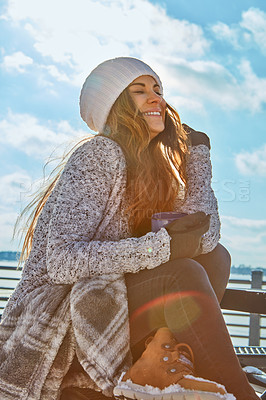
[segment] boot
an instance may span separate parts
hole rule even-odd
[[[114,390],[114,394],[117,399],[127,398],[131,399],[148,400],[152,399],[183,400],[187,399],[208,400],[232,400],[236,398],[232,395],[227,393],[224,386],[211,381],[196,377],[194,374],[194,359],[192,349],[186,344],[182,343],[178,344],[170,330],[165,327],[158,330],[154,336],[146,340],[146,348],[141,357],[136,362],[120,379],[120,381]]]

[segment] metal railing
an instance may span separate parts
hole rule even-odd
[[[266,341],[266,308],[264,314],[259,314],[244,312],[223,310],[223,313],[231,338],[242,339],[246,339],[248,346],[258,346],[262,345],[262,341]],[[251,273],[251,279],[246,280],[238,279],[229,279],[229,287],[236,287],[232,285],[238,285],[238,288],[245,289],[255,289],[258,293],[265,291],[266,281],[263,280],[263,270],[253,270]],[[235,333],[237,329],[242,330],[242,333]],[[234,322],[231,321],[234,316]]]
[[[1,264],[0,269],[0,318],[1,318],[3,311],[4,308],[8,299],[9,298],[20,279],[21,273],[21,269],[19,270],[14,266],[2,266]],[[18,276],[13,276],[11,275],[15,274]]]
[[[223,310],[223,314],[231,337],[233,341],[234,345],[238,346],[237,340],[241,339],[247,341],[244,345],[255,346],[266,345],[266,308],[264,314],[256,314],[244,312]],[[21,270],[19,271],[15,266],[0,266],[0,319],[5,305],[9,297],[12,293],[20,278]],[[263,271],[259,270],[253,270],[251,274],[251,279],[230,279],[228,287],[235,287],[235,285],[242,289],[255,289],[259,291],[265,290],[266,286],[266,281],[263,280]],[[11,275],[16,274],[16,277]],[[240,333],[236,331],[242,331]]]

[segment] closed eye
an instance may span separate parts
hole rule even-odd
[[[145,92],[143,91],[135,91],[131,93],[138,94],[142,94]],[[154,92],[158,95],[161,96],[163,95],[159,92]]]

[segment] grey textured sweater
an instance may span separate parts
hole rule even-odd
[[[24,268],[22,277],[5,310],[0,328],[0,399],[57,399],[62,387],[73,384],[64,377],[76,353],[86,373],[75,377],[75,384],[81,387],[89,387],[102,390],[106,395],[112,396],[112,389],[120,375],[131,363],[129,341],[127,299],[124,274],[129,272],[134,273],[146,268],[150,269],[168,261],[170,256],[170,237],[164,227],[157,233],[150,232],[138,238],[132,236],[125,211],[128,201],[126,194],[126,161],[119,145],[106,137],[97,136],[76,150],[70,158],[56,186],[45,205],[40,216],[35,230],[32,250]],[[211,251],[218,244],[220,227],[216,198],[211,188],[211,167],[209,146],[200,142],[191,148],[187,163],[188,189],[186,199],[176,198],[174,210],[186,212],[203,211],[211,215],[210,229],[204,236],[202,244],[204,253]]]

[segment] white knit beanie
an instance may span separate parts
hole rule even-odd
[[[103,131],[109,113],[115,101],[126,87],[134,80],[140,76],[147,75],[153,76],[159,85],[162,94],[162,84],[157,74],[146,64],[139,59],[127,57],[119,57],[104,62],[98,65],[89,75],[85,81],[80,94],[80,113],[82,118],[92,130],[99,132]]]

